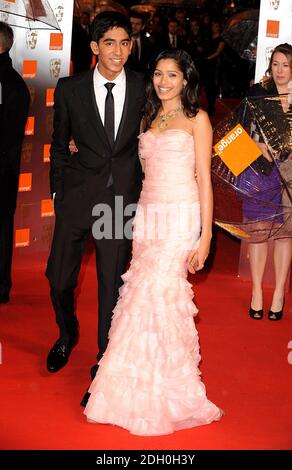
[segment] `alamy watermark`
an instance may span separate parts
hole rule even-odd
[[[103,239],[121,239],[125,238],[131,240],[133,237],[133,226],[134,224],[135,239],[139,240],[165,240],[169,241],[190,239],[190,236],[196,237],[198,229],[194,229],[200,226],[200,210],[198,202],[188,202],[170,203],[166,202],[141,204],[129,204],[124,207],[122,196],[116,196],[115,201],[114,210],[110,205],[103,203],[98,204],[93,207],[92,215],[97,218],[92,227],[92,233],[94,238],[98,240]]]

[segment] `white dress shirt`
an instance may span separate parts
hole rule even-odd
[[[114,109],[115,131],[115,138],[116,138],[122,115],[124,105],[126,89],[126,75],[124,69],[121,72],[113,81],[109,80],[102,76],[98,70],[98,64],[95,68],[93,76],[95,97],[101,119],[104,125],[105,104],[105,100],[107,95],[107,90],[104,85],[109,82],[112,83],[116,83],[112,90],[112,92],[114,99]]]
[[[172,47],[177,47],[177,36],[173,34],[169,33],[169,39],[171,48]]]

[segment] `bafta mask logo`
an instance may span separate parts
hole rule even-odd
[[[50,59],[50,75],[52,79],[55,78],[59,78],[60,73],[61,69],[61,59],[54,58],[56,59]]]
[[[60,3],[55,7],[54,14],[55,12],[55,16],[59,24],[62,20],[64,15],[64,7],[62,3]]]
[[[270,0],[270,7],[274,9],[275,10],[277,10],[278,9],[280,4],[280,0]]]
[[[32,50],[36,48],[38,36],[38,32],[35,30],[28,30],[26,33],[26,43],[27,49],[28,49]]]
[[[274,47],[269,47],[271,46],[267,47],[266,47],[265,51],[266,67],[267,68],[268,68],[270,60]]]
[[[24,142],[22,146],[21,158],[21,162],[24,163],[29,163],[31,162],[32,152],[33,147],[31,143]]]
[[[4,7],[3,5],[3,9],[0,13],[0,21],[3,22],[7,23],[9,19],[9,5],[5,5]]]

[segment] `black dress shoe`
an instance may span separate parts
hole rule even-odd
[[[86,407],[88,401],[91,394],[89,393],[88,388],[84,395],[80,403],[80,404],[82,407]],[[91,368],[90,373],[92,381],[94,379],[98,369],[98,364],[96,364]]]
[[[79,337],[78,333],[69,343],[64,341],[62,338],[58,339],[50,351],[47,358],[47,370],[52,373],[57,372],[67,364],[68,360],[73,348],[77,344]]]
[[[5,304],[9,302],[10,300],[9,293],[7,294],[0,294],[0,304]]]

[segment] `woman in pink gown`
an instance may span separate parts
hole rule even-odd
[[[218,407],[207,399],[205,387],[201,380],[198,367],[200,360],[198,337],[193,318],[198,311],[192,300],[193,294],[191,285],[187,280],[187,270],[194,272],[202,268],[210,248],[212,221],[212,191],[210,177],[212,130],[207,114],[199,108],[197,98],[198,76],[190,57],[185,51],[173,50],[160,53],[154,63],[147,89],[147,103],[140,138],[140,158],[145,173],[145,177],[134,223],[133,255],[129,270],[123,276],[124,284],[120,290],[120,296],[114,311],[107,350],[99,363],[97,374],[90,387],[90,397],[84,412],[89,422],[115,424],[137,435],[164,435],[180,429],[207,424],[220,419],[222,412]]]

